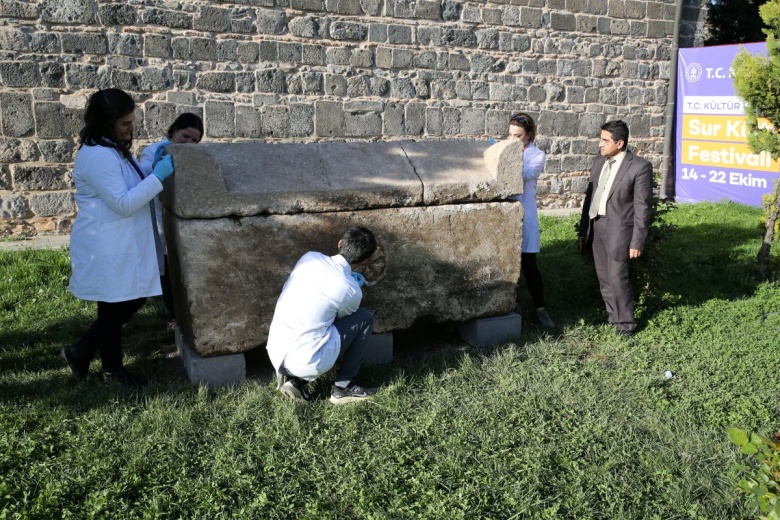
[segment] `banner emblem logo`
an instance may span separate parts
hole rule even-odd
[[[702,76],[703,70],[700,64],[696,63],[692,63],[687,65],[685,69],[685,76],[688,82],[696,82],[700,80]]]

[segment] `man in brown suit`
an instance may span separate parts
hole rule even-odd
[[[640,256],[644,247],[653,215],[652,190],[652,167],[649,162],[627,151],[629,129],[622,120],[607,122],[602,126],[599,144],[600,156],[594,159],[581,217],[579,232],[579,248],[582,253],[591,247],[599,281],[601,294],[611,323],[619,335],[631,336],[636,328],[633,293],[629,277],[629,260]]]

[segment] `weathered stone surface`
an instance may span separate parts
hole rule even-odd
[[[202,31],[218,32],[226,32],[230,24],[230,15],[229,10],[214,7],[202,6],[199,14],[194,21],[194,29]]]
[[[172,271],[180,274],[173,277],[178,320],[187,343],[201,356],[239,353],[261,346],[265,343],[275,304],[283,284],[299,257],[311,249],[334,255],[336,245],[344,230],[353,224],[367,226],[375,232],[385,254],[386,266],[384,277],[364,291],[363,305],[374,313],[376,333],[408,328],[416,321],[463,321],[479,317],[506,314],[514,308],[516,284],[520,273],[520,244],[522,240],[522,206],[511,202],[469,204],[289,215],[278,215],[216,219],[182,219],[168,214],[165,224]]]
[[[46,162],[57,163],[66,163],[71,162],[75,159],[73,156],[73,151],[71,147],[70,141],[63,139],[58,140],[41,140],[37,142],[40,151],[43,158]]]
[[[138,18],[135,6],[123,4],[103,4],[99,6],[99,15],[100,21],[104,26],[123,25],[131,25],[136,23]]]
[[[24,218],[28,212],[28,206],[26,198],[20,194],[9,193],[4,195],[0,195],[0,218]]]
[[[74,198],[72,192],[48,192],[50,193],[34,194],[30,196],[29,204],[32,212],[38,216],[51,216],[75,213],[76,207]]]
[[[414,142],[274,144],[260,143],[183,145],[170,147],[176,169],[176,176],[164,196],[165,204],[181,218],[211,218],[231,216],[248,216],[266,213],[277,214],[350,210],[497,200],[522,192],[522,148],[505,141],[492,146],[486,141],[451,141],[447,142]]]
[[[33,4],[26,3],[8,0],[4,0],[3,2],[0,2],[0,16],[4,17],[28,19],[33,19],[37,18],[36,6]]]
[[[18,62],[0,62],[0,79],[5,87],[33,87],[38,86],[38,67],[37,63],[30,61],[22,61]]]
[[[492,146],[487,142],[446,141],[433,143],[427,142],[403,142],[403,147],[424,187],[424,205],[443,204],[466,201],[482,201],[506,199],[509,195],[522,193],[522,147],[507,140],[498,143]]]
[[[34,107],[37,135],[41,138],[55,138],[64,137],[63,131],[64,129],[63,108],[61,103],[57,102],[37,102]]]
[[[66,174],[66,168],[62,166],[28,166],[15,164],[11,166],[11,171],[14,187],[23,190],[60,190],[69,188],[70,184]]]
[[[2,132],[5,136],[12,137],[22,137],[31,134],[34,128],[34,121],[32,107],[32,97],[28,94],[18,94],[10,92],[0,93],[0,115]]]
[[[0,138],[0,162],[10,163],[32,161],[37,160],[38,156],[37,151],[33,142],[29,140],[10,139],[6,138]]]
[[[165,26],[170,28],[181,29],[188,29],[193,27],[192,15],[182,12],[166,10],[154,8],[146,8],[143,12],[143,21],[147,24],[152,24]]]
[[[70,23],[79,24],[91,24],[94,20],[94,10],[96,2],[93,0],[70,0],[66,1],[58,0],[43,0],[39,4],[41,19],[46,22],[50,22],[58,24]]]
[[[277,35],[282,33],[286,26],[286,17],[284,12],[282,11],[263,9],[257,9],[257,29],[259,33]]]
[[[293,19],[287,24],[292,35],[307,38],[315,38],[318,34],[319,26],[316,18],[309,16],[301,16]]]
[[[231,144],[203,144],[196,146],[170,146],[177,172],[172,186],[176,199],[171,208],[166,190],[166,204],[179,216],[185,218],[212,218],[233,215],[247,216],[263,213],[296,213],[304,211],[337,211],[346,208],[388,207],[419,204],[422,200],[420,182],[403,154],[403,150],[394,143],[376,143],[371,146],[355,143],[268,144],[256,143]],[[351,172],[363,172],[359,177]]]
[[[101,34],[90,34],[66,33],[61,36],[62,49],[64,53],[105,54],[108,47],[106,35]]]

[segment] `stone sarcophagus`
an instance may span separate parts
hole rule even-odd
[[[510,313],[514,309],[516,285],[519,277],[522,230],[522,206],[507,197],[522,192],[522,148],[517,142],[432,141],[410,142],[282,144],[259,143],[170,145],[176,172],[167,182],[162,198],[165,209],[165,229],[179,331],[178,339],[201,358],[239,354],[265,345],[276,301],[286,279],[299,257],[312,250],[335,255],[338,240],[350,225],[363,225],[373,230],[382,249],[384,268],[381,279],[364,288],[363,306],[374,312],[376,334],[407,328],[417,321],[462,321]]]

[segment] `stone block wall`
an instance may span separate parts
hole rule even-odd
[[[72,165],[86,99],[95,89],[114,87],[129,91],[138,101],[135,151],[158,138],[179,113],[192,111],[204,117],[206,141],[322,141],[440,139],[502,136],[511,112],[526,110],[539,120],[538,145],[549,154],[539,191],[541,207],[578,207],[586,184],[585,174],[596,147],[597,130],[604,121],[620,117],[630,124],[633,148],[659,165],[663,148],[664,110],[667,100],[675,6],[672,1],[632,0],[252,0],[214,1],[133,0],[126,2],[95,0],[0,0],[0,235],[68,234],[76,210],[72,194]],[[677,0],[686,2],[679,46],[701,45],[705,12],[703,0]]]

